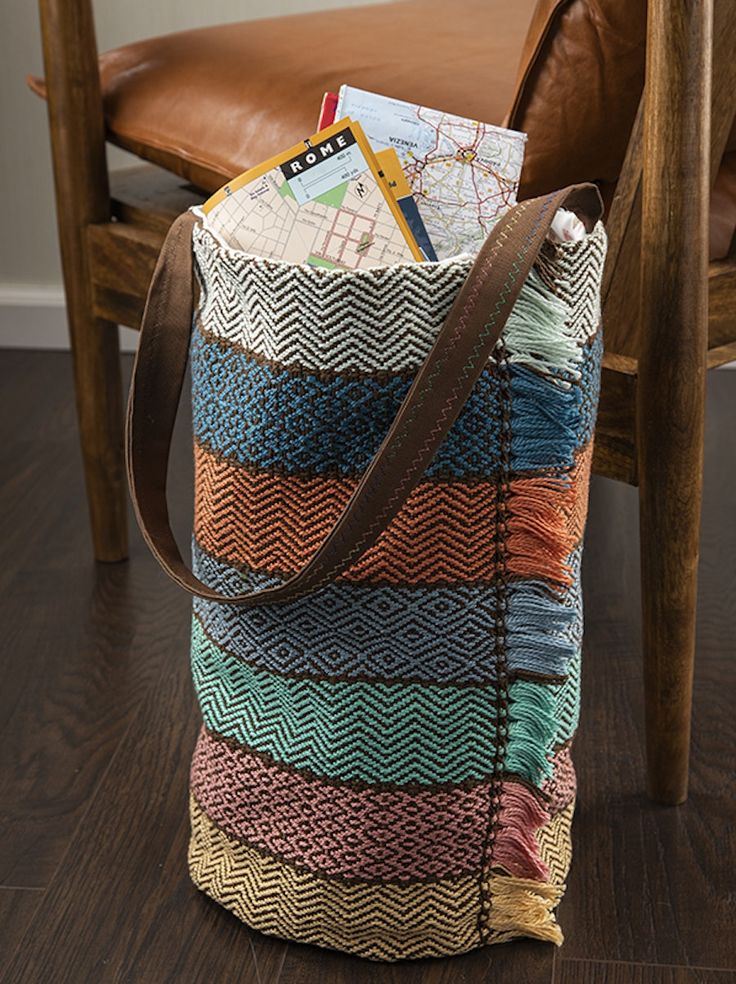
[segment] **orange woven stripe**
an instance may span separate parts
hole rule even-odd
[[[345,507],[357,483],[356,479],[312,478],[253,472],[216,456],[195,444],[195,533],[198,543],[208,552],[232,565],[288,576],[302,567],[313,555]],[[491,482],[437,484],[427,482],[418,485],[396,518],[374,546],[343,576],[348,579],[411,584],[487,580],[494,575],[495,484]],[[518,479],[512,482],[509,499],[506,567],[511,576],[545,577],[563,585],[571,582],[566,560],[580,539],[587,501],[587,476],[583,473],[590,468],[590,454],[585,453],[573,473],[557,478]]]
[[[200,545],[207,551],[228,562],[255,570],[287,574],[298,570],[309,560],[342,512],[357,483],[352,479],[303,478],[252,472],[217,458],[195,445],[195,535]],[[413,492],[394,521],[377,542],[344,576],[352,580],[378,580],[391,583],[423,583],[491,578],[493,571],[493,531],[495,519],[495,487],[490,483],[443,485],[421,483]]]
[[[567,474],[557,477],[515,479],[510,484],[507,549],[508,553],[507,567],[510,572],[525,577],[543,577],[560,584],[568,585],[572,583],[571,573],[566,562],[571,552],[581,541],[585,525],[588,503],[588,490],[593,446],[591,442],[579,453],[575,467]]]

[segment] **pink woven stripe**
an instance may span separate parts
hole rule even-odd
[[[270,762],[202,730],[196,747],[191,774],[192,792],[203,810],[222,830],[263,851],[322,874],[356,879],[401,881],[459,877],[479,870],[489,808],[489,784],[453,789],[377,789],[330,785],[306,775]],[[494,857],[511,873],[530,878],[545,879],[546,870],[539,860],[533,831],[550,817],[530,789],[512,780],[503,783],[500,825],[496,835]]]
[[[546,881],[549,876],[549,869],[539,856],[539,848],[535,836],[536,830],[550,819],[550,815],[528,787],[520,783],[507,781],[502,784],[501,801],[491,863],[503,867],[509,874],[522,878]]]
[[[571,756],[571,747],[569,743],[557,750],[552,760],[553,774],[543,785],[542,790],[549,798],[548,806],[550,814],[554,816],[566,807],[576,796],[576,776]]]

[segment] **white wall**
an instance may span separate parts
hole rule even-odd
[[[0,239],[0,346],[62,347],[67,345],[57,241],[45,103],[30,93],[25,84],[26,74],[43,74],[37,0],[2,0],[0,7],[0,179],[4,234]],[[209,24],[351,5],[372,0],[94,0],[99,51],[148,36]],[[111,167],[124,166],[136,160],[113,148],[110,154]],[[132,343],[128,335],[126,348]]]

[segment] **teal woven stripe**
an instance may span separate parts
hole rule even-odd
[[[192,660],[194,682],[206,726],[255,750],[267,752],[279,761],[331,778],[372,782],[421,783],[448,782],[486,778],[492,771],[495,726],[492,701],[487,689],[368,683],[357,681],[335,683],[311,679],[294,680],[251,667],[224,654],[195,625],[193,629]]]
[[[520,775],[539,787],[552,772],[549,756],[555,743],[557,722],[555,715],[556,703],[555,691],[558,687],[518,680],[509,688],[509,735],[504,757],[503,771],[508,774]]]
[[[192,641],[192,675],[205,723],[209,729],[255,750],[268,753],[279,761],[333,779],[425,784],[485,779],[492,774],[496,732],[493,691],[491,687],[451,687],[292,679],[249,666],[219,649],[205,634],[195,620]],[[537,724],[539,698],[534,692],[546,688],[517,681],[511,687],[512,712],[509,746],[536,747],[528,762],[518,755],[520,774],[536,782],[538,769],[555,737]]]
[[[578,726],[580,711],[580,690],[581,652],[578,648],[568,665],[568,676],[564,683],[553,688],[555,699],[555,714],[557,718],[557,730],[554,742],[561,744],[573,737]]]

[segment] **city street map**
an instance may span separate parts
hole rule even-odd
[[[330,268],[354,269],[423,259],[402,213],[391,194],[359,124],[344,119],[315,136],[234,179],[203,204],[206,226],[228,246],[263,257]]]
[[[525,134],[434,110],[344,85],[340,88],[335,118],[349,117],[360,122],[374,151],[390,146],[396,150],[430,239],[440,260],[462,252],[476,252],[484,241],[497,215],[515,203],[524,154]]]

